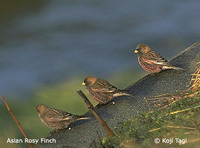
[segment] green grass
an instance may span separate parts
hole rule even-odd
[[[182,145],[182,147],[199,147],[200,141],[194,142],[189,142],[199,137],[199,133],[200,117],[200,95],[193,98],[187,98],[181,99],[175,103],[174,103],[163,109],[141,113],[131,119],[127,121],[122,122],[114,131],[116,135],[115,137],[104,137],[102,141],[104,147],[112,147],[116,148],[124,146],[125,147],[178,147],[179,145],[175,138],[187,139],[188,144]],[[162,142],[162,138],[173,138],[173,144],[166,143],[167,141],[163,140]],[[154,139],[158,137],[161,141],[159,144],[155,144]]]
[[[88,97],[94,105],[98,103],[90,98],[85,91],[85,87],[81,85],[82,79],[75,77],[70,78],[70,80],[67,80],[60,83],[43,86],[38,86],[33,95],[25,100],[19,100],[21,99],[14,96],[10,96],[6,98],[11,109],[14,114],[24,130],[28,137],[32,139],[37,139],[49,136],[49,132],[52,130],[45,126],[40,120],[35,109],[36,105],[41,104],[45,104],[49,106],[75,114],[80,115],[86,113],[88,110],[85,104],[81,98],[76,92],[77,89],[81,89]],[[2,100],[0,104],[0,118],[1,116],[0,125],[0,129],[1,133],[0,138],[0,147],[13,148],[24,148],[28,147],[28,144],[6,144],[7,138],[20,138],[24,139],[17,126],[7,110]],[[106,78],[111,84],[115,85],[120,88],[124,88],[130,85],[130,79],[132,83],[138,79],[142,77],[139,73],[137,74],[129,70],[128,71],[113,73],[112,77]]]

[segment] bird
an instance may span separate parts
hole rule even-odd
[[[138,61],[142,68],[146,71],[150,73],[156,73],[160,72],[164,70],[170,69],[179,70],[185,70],[182,68],[174,66],[171,64],[164,58],[159,54],[157,53],[153,50],[147,45],[143,44],[138,44],[135,50],[134,49],[134,53],[138,55]]]
[[[63,129],[68,127],[70,123],[74,122],[74,121],[86,119],[90,119],[91,118],[75,115],[71,114],[67,112],[56,109],[43,104],[40,104],[36,106],[36,109],[38,113],[39,117],[44,124],[48,127],[52,129],[57,130]]]
[[[92,76],[87,76],[82,84],[82,85],[86,86],[86,90],[87,92],[90,96],[101,104],[106,104],[115,97],[125,95],[131,96],[133,95],[129,94],[128,90],[123,90],[119,89],[112,85],[107,81],[103,79]]]

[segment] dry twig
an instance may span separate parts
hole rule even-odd
[[[150,106],[145,96],[144,99],[149,109],[149,112],[151,110]]]
[[[115,135],[112,131],[108,126],[104,120],[103,122],[103,119],[98,115],[93,106],[86,96],[85,95],[81,90],[77,90],[77,92],[81,97],[84,101],[93,114],[102,126],[106,131],[108,135],[112,137],[112,136],[116,136]]]
[[[192,76],[188,86],[191,86],[188,89],[182,92],[180,92],[176,94],[172,95],[173,94],[163,94],[152,97],[148,99],[149,103],[149,104],[153,104],[155,108],[156,107],[160,107],[158,108],[162,109],[176,102],[181,99],[192,97],[196,96],[196,95],[200,94],[200,66],[196,70],[193,74],[190,75]],[[197,66],[198,64],[200,65],[200,63],[200,62],[197,62]]]
[[[165,127],[169,128],[182,129],[195,130],[197,129],[193,127],[187,127],[173,126],[169,125]],[[154,132],[160,130],[162,128],[154,128],[156,129],[152,129],[147,132],[151,132],[149,133]]]
[[[0,100],[1,98],[4,102],[7,109],[11,115],[17,125],[19,129],[23,135],[24,137],[28,139],[28,138],[22,128],[20,124],[14,115],[9,106],[5,98],[1,96],[0,95]],[[33,148],[33,144],[31,143],[29,143],[30,148]]]

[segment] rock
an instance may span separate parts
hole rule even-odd
[[[148,98],[148,97],[160,94],[166,93],[173,94],[178,91],[186,89],[189,82],[191,78],[191,73],[194,73],[197,67],[196,66],[197,61],[200,61],[200,42],[197,42],[186,49],[173,58],[170,62],[174,65],[186,69],[185,71],[168,70],[155,74],[151,75],[147,75],[132,85],[127,88],[131,93],[134,97],[122,97],[114,98],[115,104],[110,103],[104,106],[98,107],[96,109],[97,113],[104,119],[112,130],[121,122],[130,118],[135,115],[139,112],[148,110],[147,105],[144,100],[144,97]],[[52,148],[65,146],[72,147],[76,147],[80,148],[89,147],[93,140],[98,142],[98,138],[97,133],[98,132],[101,138],[107,135],[105,131],[91,113],[90,111],[85,115],[91,117],[91,120],[78,121],[71,124],[72,130],[65,129],[58,132],[47,138],[56,138],[56,144],[40,144],[35,147],[42,148]]]

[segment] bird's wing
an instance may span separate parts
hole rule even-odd
[[[63,120],[69,120],[75,117],[77,115],[73,115],[67,112],[63,112],[62,116]]]
[[[55,109],[51,110],[51,113],[50,114],[46,114],[45,119],[46,117],[46,120],[54,122],[58,122],[64,120],[68,120],[72,118],[72,114],[68,113],[69,112],[62,111]]]
[[[153,50],[149,52],[145,55],[147,56],[143,56],[143,61],[144,61],[149,64],[165,65],[168,65],[168,61],[160,55],[154,51]]]
[[[60,117],[55,117],[45,116],[45,119],[50,122],[57,122],[61,121]]]
[[[114,86],[109,84],[107,85],[105,85],[97,88],[93,88],[91,89],[95,92],[98,92],[111,93],[115,91],[116,90],[118,89]]]

